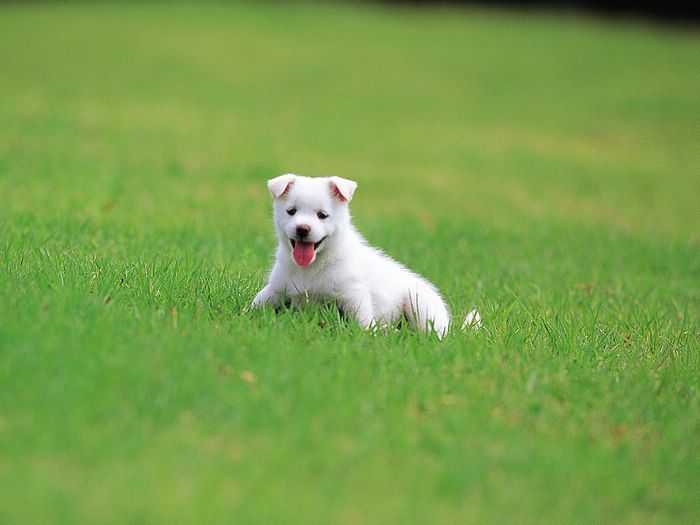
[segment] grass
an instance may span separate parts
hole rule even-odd
[[[699,395],[700,305],[700,40],[694,32],[631,22],[609,22],[563,15],[340,5],[33,3],[0,6],[0,321],[0,523],[447,522],[697,523],[700,519]],[[407,331],[372,337],[328,307],[301,312],[249,312],[246,307],[265,279],[274,246],[266,179],[286,171],[346,176],[360,182],[352,207],[356,223],[369,239],[440,287],[457,319],[477,305],[485,321],[479,333],[456,333],[443,342]]]

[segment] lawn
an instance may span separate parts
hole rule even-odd
[[[0,5],[0,522],[5,523],[592,523],[699,523],[700,511],[700,37],[695,30],[548,13],[342,5],[82,3]],[[247,306],[265,280],[275,245],[266,180],[283,172],[348,177],[360,183],[352,204],[355,224],[374,243],[439,286],[457,319],[478,306],[485,324],[479,332],[454,332],[443,342],[405,330],[385,335],[369,335],[329,307],[300,311],[249,311]]]

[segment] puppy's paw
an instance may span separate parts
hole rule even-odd
[[[274,292],[272,288],[268,285],[263,288],[256,296],[253,300],[250,306],[251,309],[258,308],[268,304],[275,306],[279,305],[280,300],[280,296]]]

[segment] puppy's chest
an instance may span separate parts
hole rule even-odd
[[[288,295],[293,296],[305,296],[312,299],[324,300],[330,298],[338,297],[340,290],[339,284],[333,276],[323,272],[296,271],[298,272],[292,272],[288,275],[287,290]]]

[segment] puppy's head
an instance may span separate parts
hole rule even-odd
[[[314,262],[316,258],[349,224],[348,202],[351,200],[357,184],[353,181],[337,177],[323,177],[313,178],[287,174],[269,180],[267,185],[274,199],[275,225],[280,243],[287,248],[294,262],[301,266],[307,266]]]

